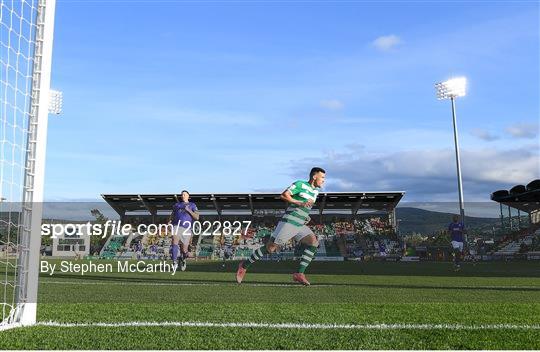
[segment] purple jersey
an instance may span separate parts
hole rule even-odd
[[[463,234],[464,228],[464,224],[461,222],[453,222],[449,225],[448,229],[450,232],[452,241],[461,242],[465,241],[464,240]]]
[[[183,203],[185,202],[178,202],[173,205],[172,220],[172,224],[176,226],[177,225],[187,228],[191,227],[193,222],[193,218],[184,208],[189,208],[193,212],[197,211],[197,208],[195,204],[191,202]]]

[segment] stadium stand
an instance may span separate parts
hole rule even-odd
[[[310,215],[312,219],[309,225],[319,236],[321,244],[317,258],[333,256],[352,257],[369,252],[369,248],[374,247],[361,237],[365,235],[374,236],[380,239],[384,237],[395,237],[396,220],[395,209],[405,192],[329,192],[320,194],[315,207]],[[248,220],[253,223],[242,236],[236,240],[235,256],[239,258],[247,257],[270,236],[285,209],[285,204],[280,198],[280,194],[266,193],[255,194],[191,194],[191,200],[198,206],[202,221],[237,221]],[[120,215],[122,223],[141,224],[152,224],[166,223],[172,206],[180,196],[176,194],[164,195],[103,195],[104,200]],[[217,231],[215,236],[194,236],[192,256],[214,258],[221,255],[219,237],[221,233]],[[290,244],[281,249],[280,257],[294,257],[295,248]],[[147,255],[149,246],[156,245],[152,241],[144,239],[142,243],[143,247],[142,255]],[[127,255],[135,250],[131,244],[136,242],[136,236],[130,239]],[[161,243],[157,243],[159,253],[168,253],[167,248],[161,248]],[[107,248],[107,253],[113,253],[113,249]],[[393,244],[389,243],[388,248],[394,248]],[[211,232],[216,229],[212,227]]]
[[[415,257],[425,260],[448,260],[450,255],[448,234],[443,233],[398,237],[396,231],[395,208],[405,192],[372,192],[332,193],[320,193],[314,209],[310,215],[312,219],[309,225],[319,238],[320,246],[317,257],[322,259],[326,257],[340,257],[357,260],[390,260],[404,256]],[[269,238],[286,207],[277,194],[193,194],[190,199],[197,204],[203,221],[251,221],[251,226],[234,240],[235,258],[245,258]],[[502,206],[507,206],[529,215],[529,224],[522,223],[523,216],[512,219],[508,223],[513,224],[500,239],[471,238],[468,247],[474,250],[473,256],[487,260],[501,258],[537,258],[540,251],[539,236],[534,231],[536,226],[540,227],[540,180],[534,180],[525,186],[517,185],[509,189],[492,192],[491,199],[501,204],[501,218],[503,217]],[[124,223],[166,223],[170,209],[179,196],[175,194],[160,195],[102,195],[108,204],[118,213]],[[221,233],[218,229],[215,237],[194,236],[191,256],[216,259],[224,255],[219,238]],[[156,238],[144,234],[142,255],[146,257],[168,258],[170,245],[167,233]],[[102,256],[135,254],[138,236],[134,235],[124,243],[117,239],[111,240],[102,250]],[[292,243],[282,248],[278,258],[294,258],[296,254]]]
[[[118,257],[121,254],[126,237],[122,236],[111,236],[107,241],[101,251],[100,256],[105,259],[110,259]]]
[[[532,246],[534,235],[528,235],[523,238],[515,241],[511,241],[495,252],[494,255],[499,256],[512,256],[519,253],[523,251],[524,247],[526,250],[527,246]],[[524,251],[528,252],[527,250]]]
[[[507,190],[500,190],[496,191],[491,194],[491,199],[499,203],[500,207],[501,226],[505,233],[497,248],[493,253],[495,258],[505,258],[505,259],[523,256],[529,259],[540,259],[540,255],[536,254],[540,237],[540,178],[530,182],[526,185],[517,185]],[[528,224],[523,228],[521,212],[528,214]],[[509,216],[506,222],[504,221],[505,213],[502,206],[507,206]],[[517,211],[517,217],[512,216],[511,208]]]

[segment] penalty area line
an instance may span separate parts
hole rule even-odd
[[[112,328],[119,327],[203,327],[226,328],[258,328],[281,329],[318,329],[322,330],[339,329],[362,330],[401,330],[405,329],[420,330],[540,330],[540,325],[500,324],[482,324],[476,325],[454,324],[419,324],[415,323],[369,324],[352,324],[284,323],[266,323],[244,322],[175,322],[166,321],[162,322],[143,321],[121,322],[109,322],[72,323],[62,322],[47,321],[35,323],[36,326],[55,327],[108,327]]]

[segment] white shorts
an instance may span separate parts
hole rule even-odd
[[[281,245],[286,244],[290,240],[294,238],[295,241],[299,241],[303,238],[309,235],[312,235],[313,233],[309,227],[305,225],[299,227],[286,222],[280,221],[271,236],[275,243]]]
[[[183,244],[189,244],[192,236],[192,234],[191,229],[176,225],[174,226],[173,227],[173,237],[178,235],[179,241]]]
[[[451,241],[452,248],[455,249],[459,250],[461,253],[463,250],[463,242],[453,241]]]

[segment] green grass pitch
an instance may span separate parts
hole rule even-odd
[[[259,262],[247,273],[244,284],[238,285],[233,281],[237,262],[228,262],[224,269],[220,262],[204,261],[190,261],[186,272],[179,272],[172,276],[168,273],[114,273],[85,275],[71,274],[40,275],[38,325],[0,332],[0,349],[540,349],[540,264],[536,262],[498,262],[465,264],[460,272],[454,273],[450,263],[313,262],[306,273],[313,286],[305,287],[292,284],[290,274],[298,264],[294,262]]]

